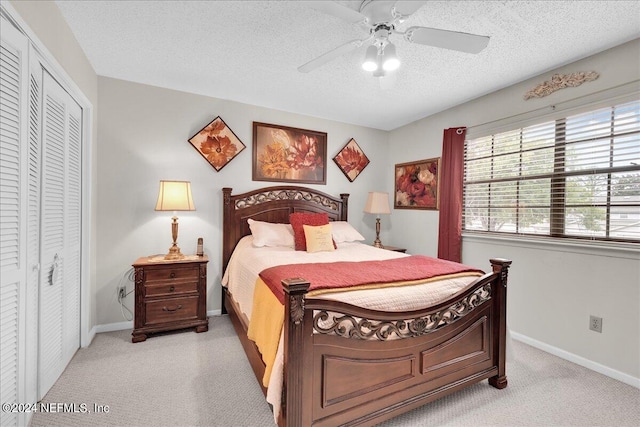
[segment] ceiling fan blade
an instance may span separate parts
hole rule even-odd
[[[337,58],[361,46],[365,40],[360,40],[356,39],[351,41],[328,52],[298,67],[298,71],[305,73],[309,72],[332,60]]]
[[[339,18],[352,23],[366,23],[369,19],[357,11],[341,5],[332,1],[306,1],[304,3],[314,9]]]
[[[407,17],[415,12],[427,3],[427,1],[405,0],[400,0],[395,3],[394,7],[397,13],[401,14],[403,16]]]
[[[484,49],[488,44],[490,38],[487,36],[482,36],[473,34],[423,27],[409,27],[404,34],[404,38],[410,42],[470,53],[478,53]]]

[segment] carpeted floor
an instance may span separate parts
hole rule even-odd
[[[273,417],[227,316],[211,317],[209,332],[198,334],[187,331],[153,337],[142,343],[132,344],[130,338],[131,330],[98,334],[89,348],[79,350],[63,374],[42,401],[46,403],[75,404],[76,412],[35,413],[30,425],[37,426],[273,426]],[[513,358],[507,364],[508,387],[500,391],[483,382],[381,424],[388,427],[431,426],[640,426],[640,390],[548,354],[522,343],[513,341]]]

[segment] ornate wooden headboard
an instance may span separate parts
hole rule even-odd
[[[250,233],[247,220],[251,218],[255,220],[276,223],[289,223],[289,214],[295,212],[308,212],[327,213],[330,221],[346,221],[348,212],[348,200],[349,194],[341,194],[339,199],[319,191],[305,187],[291,186],[275,186],[267,187],[236,195],[231,194],[233,188],[223,188],[223,258],[222,263],[223,273],[226,268],[232,253],[239,240]]]

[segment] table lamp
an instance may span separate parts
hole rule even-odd
[[[161,180],[155,211],[174,211],[173,220],[171,225],[173,242],[168,254],[164,258],[168,260],[174,260],[184,258],[184,256],[177,245],[178,229],[178,218],[175,211],[195,211],[195,207],[193,202],[190,183],[189,181],[169,181]]]
[[[380,230],[380,214],[390,214],[390,209],[388,199],[388,193],[384,192],[369,192],[363,213],[377,214],[376,225],[376,238],[374,242],[374,246],[380,248],[384,248],[379,238]]]

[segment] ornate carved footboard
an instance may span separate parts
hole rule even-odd
[[[507,387],[505,368],[507,275],[511,260],[491,259],[492,271],[443,303],[417,311],[405,312],[385,312],[364,309],[340,302],[305,297],[310,283],[298,278],[282,281],[285,290],[284,357],[284,386],[279,426],[303,426],[372,425],[485,379],[495,388]],[[230,188],[223,189],[224,207],[223,270],[226,266],[238,240],[250,233],[247,218],[287,224],[290,213],[295,211],[326,212],[331,220],[346,220],[348,194],[342,194],[340,199],[303,187],[268,187],[232,197]],[[223,288],[223,310],[229,314],[260,384],[265,368],[255,344],[246,337],[247,323],[231,295]]]
[[[281,425],[300,426],[372,425],[412,409],[486,378],[494,387],[503,388],[507,385],[505,370],[506,300],[507,270],[512,261],[492,259],[493,272],[482,277],[471,287],[436,306],[420,311],[396,313],[367,310],[338,302],[304,297],[310,284],[299,278],[283,281],[287,297],[285,301],[285,385]]]

